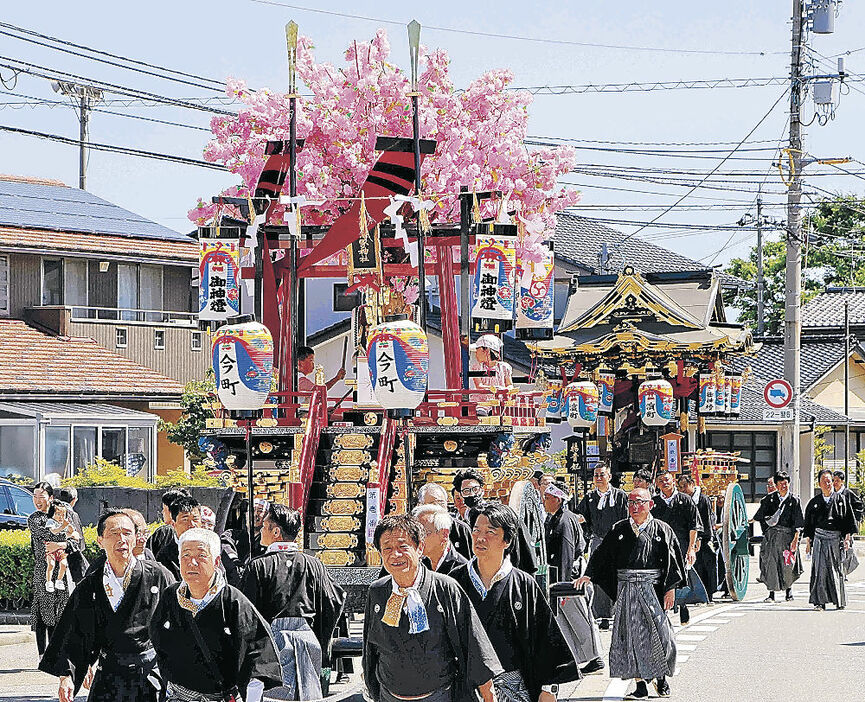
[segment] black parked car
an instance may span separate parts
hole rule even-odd
[[[32,494],[29,490],[0,478],[0,529],[26,529],[28,516],[35,511]]]

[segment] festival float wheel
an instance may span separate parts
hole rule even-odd
[[[721,543],[725,560],[726,578],[727,587],[732,598],[737,601],[743,600],[747,590],[749,571],[749,545],[748,520],[743,492],[739,484],[734,482],[727,487],[722,512],[722,528]]]
[[[544,529],[545,512],[540,494],[529,481],[522,480],[514,483],[509,499],[508,504],[517,514],[525,525],[528,531],[530,542],[535,543],[538,569],[537,574],[547,576],[547,556]]]

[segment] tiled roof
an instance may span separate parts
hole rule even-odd
[[[198,247],[196,242],[190,239],[180,240],[137,239],[127,237],[94,233],[73,233],[58,231],[19,228],[0,225],[0,249],[21,253],[37,250],[89,254],[135,258],[145,257],[156,262],[173,261],[194,263],[198,261]]]
[[[850,325],[865,325],[865,288],[829,288],[819,294],[804,305],[801,312],[803,328],[814,327],[829,327],[842,328],[844,324],[844,304],[848,303]]]
[[[55,394],[57,400],[72,396],[157,398],[179,397],[184,389],[180,383],[110,351],[88,338],[59,337],[47,335],[18,320],[0,320],[0,398],[11,399],[11,395],[19,399],[29,394]]]
[[[185,241],[186,236],[100,198],[86,191],[68,187],[56,181],[0,176],[0,224],[29,229],[44,229],[68,232],[94,233],[175,241]]]
[[[593,274],[601,273],[598,259],[603,244],[607,244],[609,259],[608,272],[616,273],[621,271],[625,265],[631,265],[641,273],[658,272],[701,271],[710,270],[707,266],[668,249],[658,246],[638,237],[630,237],[621,231],[573,214],[564,212],[556,214],[555,251],[557,256]],[[748,285],[744,281],[724,273],[718,272],[723,287],[739,287]]]
[[[801,340],[801,380],[803,391],[807,392],[817,381],[843,360],[844,354],[843,339],[827,336],[813,337],[803,336]],[[739,357],[731,359],[731,365],[738,371],[750,366],[755,378],[766,380],[784,377],[784,346],[782,338],[766,338],[761,340],[762,346],[755,356]]]

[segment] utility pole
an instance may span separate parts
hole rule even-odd
[[[849,480],[849,459],[850,437],[849,402],[849,373],[850,341],[849,310],[849,299],[845,299],[844,306],[844,402],[845,427],[844,448],[844,464],[845,482]]]
[[[58,93],[69,97],[76,101],[76,108],[78,112],[80,125],[79,140],[79,189],[86,190],[86,176],[88,152],[87,148],[89,129],[89,117],[92,107],[102,99],[102,91],[92,86],[62,81],[52,81],[51,85],[53,90]]]
[[[801,205],[802,185],[801,178],[803,141],[801,120],[803,35],[804,15],[803,0],[793,0],[789,133],[789,147],[792,160],[787,202],[786,261],[785,315],[784,322],[784,378],[791,384],[793,417],[791,421],[784,423],[782,434],[782,460],[790,472],[794,486],[794,492],[799,492],[808,500],[812,491],[813,476],[802,476],[800,469],[800,447],[799,428],[801,397],[800,368],[800,346],[801,324],[800,311],[802,274],[801,267],[801,251],[802,229]]]
[[[757,202],[756,200],[757,212],[756,226],[757,238],[757,335],[762,336],[765,328],[764,317],[764,289],[765,283],[764,279],[763,262],[764,253],[763,251],[762,228],[763,223],[762,218],[762,200],[761,191],[758,191]]]

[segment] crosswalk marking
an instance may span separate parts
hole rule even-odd
[[[706,624],[714,625],[715,624],[725,624],[730,623],[728,619],[717,618],[713,618],[706,620],[704,620]]]
[[[677,656],[677,663],[683,663],[688,661],[690,656],[686,655],[681,655],[683,656]]]
[[[678,652],[678,650],[685,651],[693,651],[697,650],[695,645],[685,644],[678,644],[677,642],[676,647]]]
[[[712,626],[698,625],[688,626],[688,631],[695,632],[702,632],[711,633],[717,631],[718,627]]]
[[[677,641],[686,641],[699,642],[705,640],[707,636],[701,635],[695,635],[681,634],[676,637]]]
[[[741,617],[745,616],[745,613],[741,612],[725,612],[724,615],[726,617]]]

